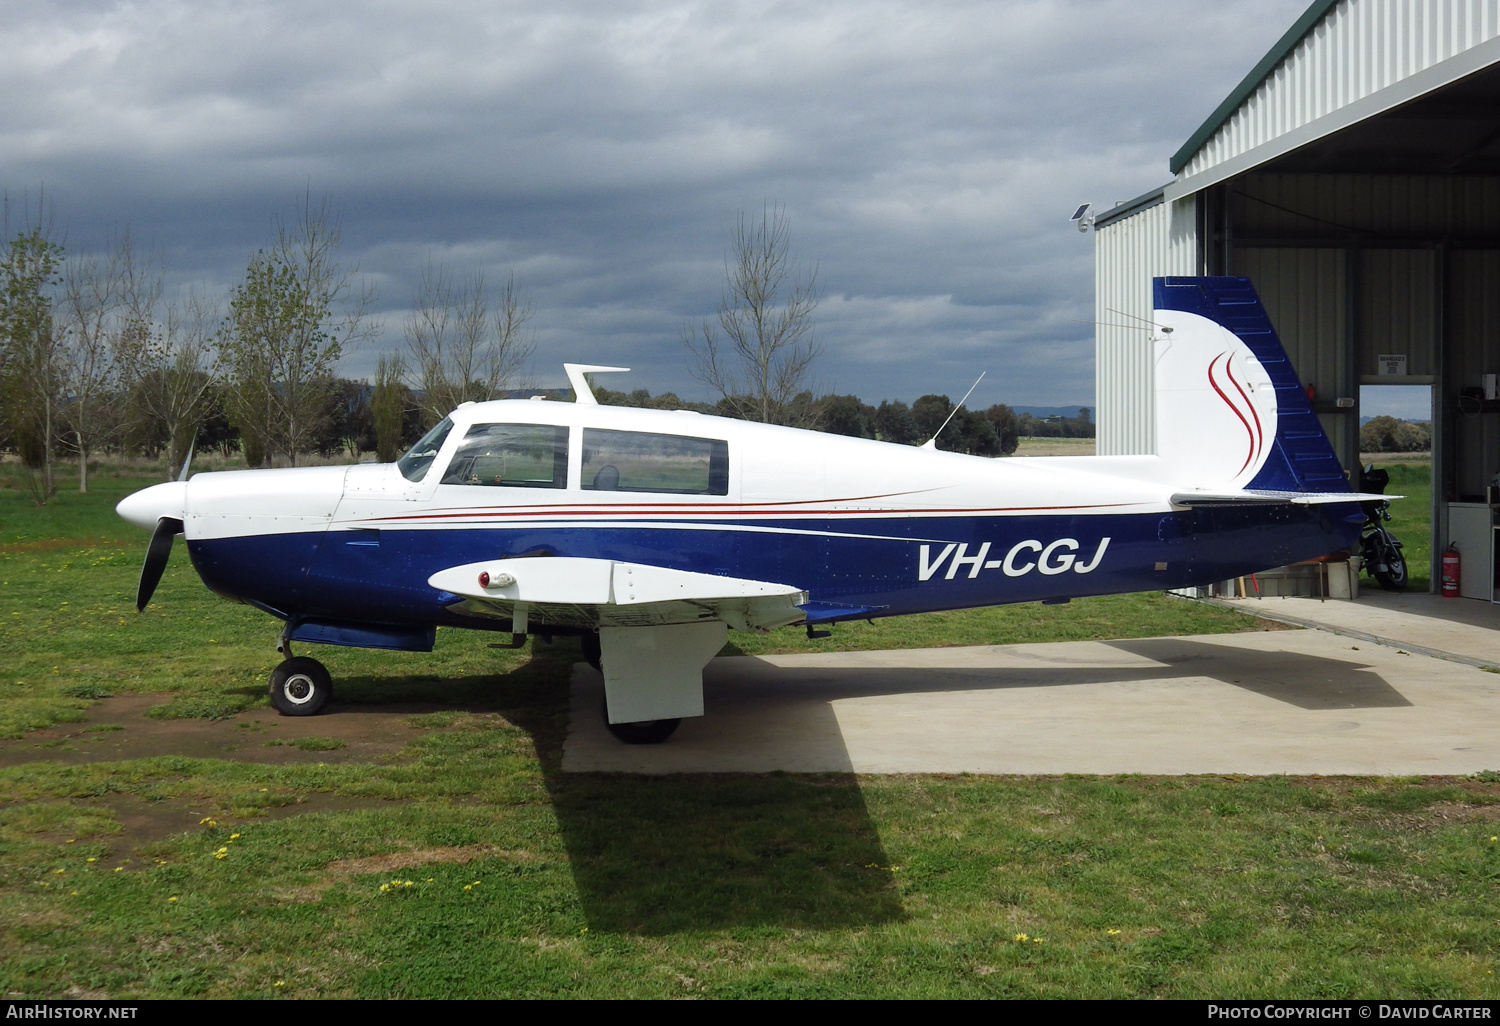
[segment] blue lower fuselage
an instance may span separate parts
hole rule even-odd
[[[428,585],[430,575],[456,565],[503,557],[546,555],[608,559],[794,586],[807,592],[810,623],[1171,588],[1222,580],[1350,549],[1357,543],[1364,516],[1356,503],[1204,507],[1178,512],[1064,516],[877,517],[854,521],[811,518],[766,529],[750,522],[637,521],[612,527],[570,525],[567,521],[489,528],[347,530],[188,540],[192,562],[210,589],[292,619],[353,623],[505,629],[506,624],[449,611],[461,598]]]

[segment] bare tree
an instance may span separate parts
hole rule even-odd
[[[232,418],[241,431],[248,458],[283,453],[293,466],[299,453],[308,449],[324,416],[332,370],[341,356],[375,330],[365,317],[374,292],[357,287],[354,269],[340,267],[336,258],[342,228],[326,200],[316,208],[308,200],[295,226],[278,223],[276,241],[269,250],[258,252],[248,266],[245,280],[232,291],[229,314],[221,331],[220,350],[230,381],[229,405]]]
[[[509,386],[536,348],[534,339],[524,326],[534,315],[528,299],[517,287],[512,273],[498,296],[489,294],[482,273],[477,273],[464,285],[455,285],[445,265],[428,263],[420,280],[416,304],[404,327],[407,350],[411,360],[412,381],[429,424],[436,423],[463,402],[493,399]]]
[[[163,279],[159,262],[139,255],[127,232],[112,241],[103,255],[92,253],[72,258],[65,264],[60,318],[59,349],[64,399],[62,412],[68,427],[62,439],[79,457],[79,491],[88,492],[88,458],[118,419],[115,414],[122,392],[121,385],[128,381],[152,335],[152,318],[160,299]]]
[[[170,479],[186,459],[218,383],[214,346],[223,308],[219,303],[197,289],[156,306],[136,308],[131,321],[140,328],[122,361],[132,409],[139,434],[152,434],[147,425],[158,427],[166,441],[165,468]]]
[[[9,237],[9,201],[5,200],[4,239],[0,244],[0,403],[21,451],[33,500],[41,506],[57,492],[52,469],[52,453],[61,376],[58,355],[58,335],[54,321],[53,296],[63,255],[62,246],[53,240],[49,221],[40,214],[13,238]]]
[[[808,392],[810,367],[821,348],[813,337],[813,315],[820,301],[816,267],[805,269],[791,259],[788,218],[782,208],[767,205],[758,220],[740,214],[730,252],[725,259],[725,283],[716,322],[705,320],[699,327],[686,329],[684,343],[691,355],[691,371],[696,378],[715,390],[738,417],[762,422],[808,426],[816,414],[816,404],[798,401],[799,394]]]

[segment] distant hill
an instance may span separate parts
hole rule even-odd
[[[1053,416],[1072,418],[1077,416],[1080,409],[1087,409],[1089,413],[1089,419],[1094,420],[1094,408],[1080,404],[1071,406],[1012,406],[1013,411],[1018,414],[1027,413],[1037,418],[1042,419]]]
[[[1368,416],[1361,416],[1359,421],[1361,428],[1376,418]],[[1411,420],[1405,422],[1416,424],[1430,425],[1430,419],[1424,419],[1420,420]],[[1398,421],[1403,420],[1403,418],[1396,417]]]

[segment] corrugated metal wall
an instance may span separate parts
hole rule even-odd
[[[1500,0],[1345,0],[1333,7],[1183,167],[1182,177],[1192,176],[1273,140],[1293,130],[1500,35]]]
[[[1315,387],[1315,406],[1322,408],[1341,397],[1357,396],[1348,354],[1349,317],[1347,255],[1344,249],[1299,247],[1293,248],[1236,248],[1230,273],[1250,277],[1302,383]],[[1357,429],[1353,408],[1345,414],[1320,408],[1319,419],[1347,469],[1357,448]]]
[[[1383,354],[1406,356],[1406,376],[1431,378],[1438,373],[1438,323],[1436,250],[1430,249],[1377,249],[1358,251],[1358,304],[1356,312],[1356,373],[1364,383],[1404,383],[1392,378],[1381,379],[1378,357]]]
[[[1097,228],[1095,235],[1096,283],[1096,362],[1097,452],[1110,455],[1145,454],[1155,451],[1152,350],[1150,335],[1153,276],[1199,274],[1196,199],[1191,197],[1175,203],[1161,203]]]
[[[1451,493],[1454,498],[1479,497],[1500,466],[1500,409],[1461,394],[1463,389],[1479,387],[1484,373],[1500,372],[1500,249],[1456,251],[1448,255],[1445,286],[1446,380],[1452,383],[1448,388],[1448,445],[1457,456],[1452,467]]]

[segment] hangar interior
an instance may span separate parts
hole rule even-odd
[[[1140,350],[1120,335],[1121,314],[1138,316],[1142,282],[1154,274],[1232,274],[1253,280],[1346,469],[1357,483],[1360,385],[1430,385],[1434,444],[1433,561],[1452,538],[1463,538],[1465,595],[1494,599],[1500,551],[1493,483],[1500,466],[1500,397],[1484,376],[1500,373],[1500,52],[1494,48],[1500,25],[1483,26],[1481,45],[1456,48],[1459,56],[1395,72],[1362,99],[1368,114],[1348,99],[1305,117],[1278,113],[1277,140],[1265,133],[1227,155],[1203,156],[1246,103],[1296,103],[1299,73],[1325,82],[1346,74],[1344,63],[1358,58],[1358,33],[1333,46],[1331,40],[1368,0],[1318,0],[1242,85],[1171,161],[1179,180],[1096,218],[1101,452],[1148,451],[1154,441],[1140,418]],[[1451,0],[1449,8],[1495,7],[1479,0]],[[1387,103],[1370,102],[1383,90]]]

